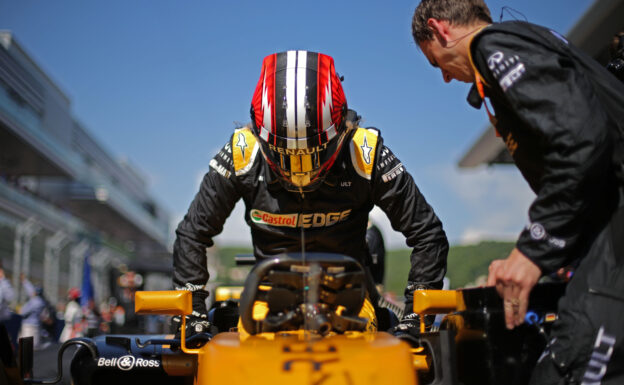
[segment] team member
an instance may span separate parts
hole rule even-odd
[[[445,81],[457,80],[473,84],[468,100],[476,109],[484,104],[492,123],[524,177],[537,195],[529,210],[530,222],[520,235],[515,247],[507,259],[492,262],[487,283],[495,286],[504,299],[506,325],[511,329],[524,321],[530,291],[542,274],[550,273],[580,258],[580,263],[559,306],[559,317],[553,328],[554,339],[533,374],[532,383],[624,383],[624,375],[622,371],[624,328],[621,317],[624,312],[624,274],[623,219],[621,179],[623,150],[622,139],[624,120],[624,87],[614,76],[556,32],[540,26],[518,21],[493,24],[487,7],[482,0],[423,0],[416,9],[413,20],[413,37],[431,64],[441,70]],[[484,102],[487,97],[493,109]]]
[[[267,56],[263,62],[261,74],[251,104],[251,125],[236,130],[222,149],[210,162],[210,170],[204,177],[200,189],[183,220],[176,230],[177,238],[174,245],[174,285],[193,291],[195,317],[190,320],[201,331],[200,318],[206,311],[204,301],[208,293],[203,289],[209,277],[206,265],[206,248],[213,245],[213,237],[222,231],[223,225],[238,200],[243,199],[245,206],[245,219],[251,230],[254,252],[258,260],[282,253],[305,251],[340,253],[364,262],[367,251],[365,238],[369,211],[377,204],[387,214],[393,227],[405,235],[409,246],[413,248],[407,287],[405,292],[407,307],[411,313],[412,291],[418,288],[440,288],[445,274],[448,243],[440,221],[400,161],[384,144],[378,129],[358,127],[359,116],[348,108],[340,80],[335,72],[333,59],[327,55],[304,51],[288,51]]]

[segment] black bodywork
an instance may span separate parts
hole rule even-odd
[[[438,385],[519,385],[528,383],[532,370],[547,344],[550,326],[555,319],[558,299],[564,294],[566,283],[543,283],[536,286],[531,293],[527,316],[524,323],[512,330],[505,329],[503,302],[493,287],[465,289],[461,291],[466,309],[447,315],[441,323],[439,332],[427,333],[417,336],[414,341],[424,346],[430,359],[431,372],[421,375],[421,382]]]

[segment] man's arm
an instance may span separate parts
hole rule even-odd
[[[210,161],[210,170],[204,177],[199,190],[182,222],[177,227],[173,253],[174,271],[173,281],[176,287],[194,291],[203,289],[209,277],[207,267],[206,248],[213,245],[213,237],[222,231],[225,220],[229,216],[240,196],[234,180],[234,175],[230,143],[227,143],[215,157]]]
[[[376,166],[373,176],[374,180],[374,203],[384,211],[390,220],[393,229],[400,231],[405,235],[407,245],[413,248],[410,258],[411,266],[408,277],[408,283],[405,291],[406,305],[406,313],[412,313],[411,305],[413,301],[413,291],[420,288],[441,288],[446,271],[446,266],[448,250],[448,241],[441,222],[431,207],[420,192],[413,179],[399,160],[380,140],[378,147]]]
[[[33,284],[22,274],[20,277],[22,282],[22,288],[23,286],[25,292],[29,298],[35,294],[35,288]]]

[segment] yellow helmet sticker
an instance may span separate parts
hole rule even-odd
[[[373,169],[378,138],[378,131],[374,129],[358,127],[352,139],[350,151],[353,165],[357,173],[364,178],[370,180]]]
[[[235,130],[232,139],[232,154],[235,172],[236,176],[241,175],[249,171],[254,161],[258,151],[258,145],[255,137],[249,127],[245,127]]]
[[[290,180],[293,185],[298,186],[308,186],[311,182],[311,178],[310,171],[312,171],[312,159],[311,155],[291,155],[290,158],[291,169],[291,173]]]

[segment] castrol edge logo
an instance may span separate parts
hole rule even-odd
[[[319,213],[295,214],[275,214],[255,209],[252,209],[250,213],[251,220],[256,223],[279,227],[302,227],[306,228],[315,227],[325,227],[330,226],[347,219],[351,211],[351,209],[339,212]]]
[[[111,358],[99,358],[97,362],[97,367],[116,367],[123,371],[128,371],[134,368],[152,368],[160,366],[160,361],[153,359],[148,359],[138,358],[132,355],[124,355],[126,356]]]

